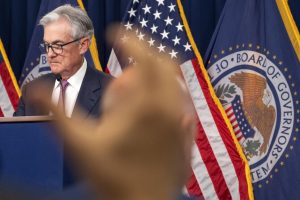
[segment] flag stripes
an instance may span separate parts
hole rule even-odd
[[[2,111],[1,106],[0,107],[0,117],[4,117],[4,115]]]
[[[1,108],[0,116],[3,117],[11,117],[16,109],[19,100],[20,94],[20,90],[18,86],[14,75],[11,68],[6,54],[4,48],[4,47],[2,42],[0,38],[0,110]]]
[[[0,70],[1,82],[3,85],[3,87],[4,91],[1,91],[7,93],[8,99],[9,99],[9,103],[13,106],[14,110],[18,107],[17,106],[19,98],[18,94],[15,91],[14,85],[12,83],[11,78],[5,63],[3,61],[0,65]]]
[[[219,129],[224,132],[227,129],[222,126],[221,120],[215,121],[215,118],[218,118],[218,109],[214,104],[210,96],[207,85],[206,85],[199,67],[197,59],[194,59],[193,62],[188,61],[180,66],[185,80],[188,80],[187,86],[190,91],[196,110],[199,120],[199,122],[202,128],[198,131],[197,140],[197,144],[200,150],[200,154],[204,156],[203,159],[211,162],[204,162],[208,171],[208,174],[215,189],[219,199],[239,199],[239,187],[235,170],[234,172],[234,167],[221,136]],[[205,196],[206,192],[210,192],[205,186],[202,190],[205,198],[217,198],[210,195]],[[201,188],[201,181],[206,179],[198,180]],[[209,109],[214,109],[214,112],[213,112]],[[226,192],[227,189],[231,192]],[[197,176],[198,173],[194,172]],[[198,76],[193,76],[195,74]],[[218,174],[218,176],[214,175]]]

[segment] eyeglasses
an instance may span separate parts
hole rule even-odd
[[[63,52],[63,47],[70,44],[78,41],[84,37],[82,37],[77,39],[76,39],[72,41],[62,44],[50,44],[45,42],[40,44],[40,46],[39,47],[42,53],[48,53],[50,48],[51,48],[52,52],[54,52],[56,54],[62,54]]]

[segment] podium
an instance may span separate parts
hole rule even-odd
[[[50,117],[16,117],[12,118],[0,118],[0,182],[6,184],[16,184],[22,186],[30,187],[47,192],[52,192],[61,191],[63,188],[63,165],[64,161],[63,150],[63,143],[55,133],[55,129],[51,125],[52,123]]]

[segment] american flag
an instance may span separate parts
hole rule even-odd
[[[253,137],[255,132],[254,130],[249,123],[242,108],[241,101],[241,99],[239,95],[237,95],[231,103],[224,106],[224,108],[228,118],[230,121],[233,127],[236,137],[241,145],[245,140],[246,139],[250,137]]]
[[[135,31],[136,37],[140,40],[148,43],[150,48],[155,48],[159,53],[168,55],[173,59],[180,63],[180,68],[193,101],[198,119],[198,132],[192,150],[191,175],[186,185],[186,192],[191,196],[207,199],[251,199],[251,185],[249,177],[246,175],[249,170],[246,160],[238,144],[225,113],[214,92],[203,64],[202,59],[196,47],[187,23],[180,0],[133,0],[130,4],[122,22],[122,24],[127,31]],[[114,76],[119,76],[127,65],[134,62],[134,57],[122,57],[117,47],[112,50],[107,68],[110,74]],[[121,42],[126,42],[128,37],[125,32],[120,38]]]
[[[4,48],[4,47],[2,42],[0,38],[0,117],[12,117],[14,112],[15,112],[19,99],[20,95],[20,90],[19,88],[13,72],[11,68],[6,54]]]

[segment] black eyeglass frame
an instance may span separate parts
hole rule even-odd
[[[72,43],[76,42],[80,40],[85,37],[80,37],[82,38],[78,38],[69,42],[62,44],[49,44],[45,42],[44,42],[40,44],[40,50],[44,52],[49,53],[49,49],[51,48],[52,52],[54,52],[56,54],[62,54],[63,52],[63,47]],[[57,52],[58,51],[60,52]]]

